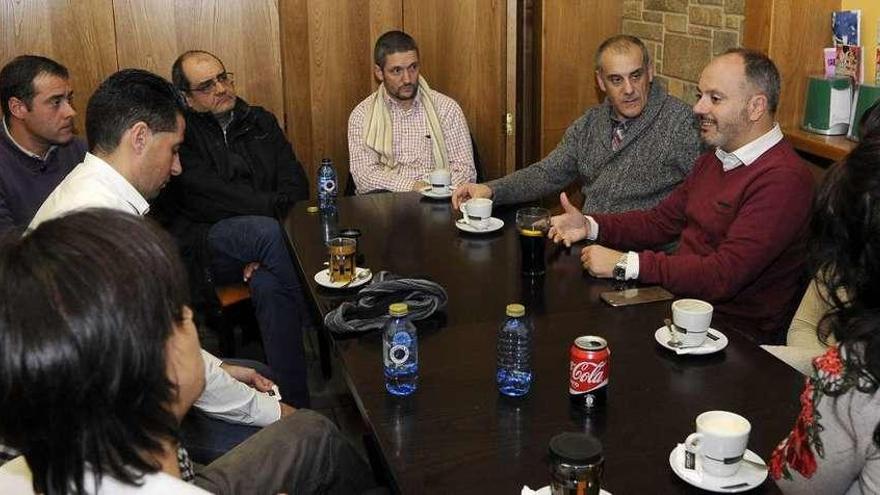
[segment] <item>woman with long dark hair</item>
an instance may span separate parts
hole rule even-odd
[[[783,492],[791,494],[855,494],[880,492],[880,396],[877,392],[880,378],[880,130],[871,124],[858,145],[845,160],[830,171],[817,197],[811,230],[811,261],[816,273],[814,297],[817,306],[826,308],[818,321],[817,331],[820,341],[829,345],[828,351],[813,361],[813,372],[800,398],[803,408],[790,435],[780,443],[771,458],[770,470]]]

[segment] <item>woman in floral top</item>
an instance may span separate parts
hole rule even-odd
[[[880,494],[880,396],[877,392],[880,374],[880,129],[873,127],[843,163],[837,165],[830,171],[817,199],[812,225],[811,254],[820,295],[831,308],[818,323],[818,336],[827,344],[833,337],[838,342],[813,361],[813,373],[800,397],[802,408],[792,431],[772,453],[769,471],[785,494]],[[869,115],[880,115],[875,108]]]

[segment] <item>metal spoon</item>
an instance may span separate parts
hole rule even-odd
[[[672,321],[668,318],[664,319],[664,323],[669,333],[669,339],[667,343],[670,347],[679,348],[682,346],[682,342],[678,341],[676,333],[672,327]]]
[[[355,282],[361,280],[368,278],[371,274],[371,271],[369,269],[365,269],[340,287],[341,288],[346,288]]]

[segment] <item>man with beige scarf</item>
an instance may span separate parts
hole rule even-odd
[[[449,169],[453,185],[475,181],[476,175],[469,130],[461,108],[454,100],[430,88],[424,78],[419,75],[419,50],[413,38],[400,31],[389,31],[378,38],[374,51],[374,74],[380,84],[378,90],[357,105],[350,115],[348,130],[350,169],[358,194],[380,191],[405,191],[420,190],[428,185],[425,177],[436,169]]]

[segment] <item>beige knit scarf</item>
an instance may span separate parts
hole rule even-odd
[[[393,126],[389,109],[386,103],[387,94],[384,84],[380,84],[378,89],[373,95],[373,101],[368,107],[364,122],[365,145],[379,154],[380,161],[386,170],[394,170],[398,165],[393,155]],[[432,144],[432,151],[435,169],[449,169],[449,164],[442,129],[433,102],[432,91],[424,78],[419,75],[419,85],[416,97],[424,108]]]

